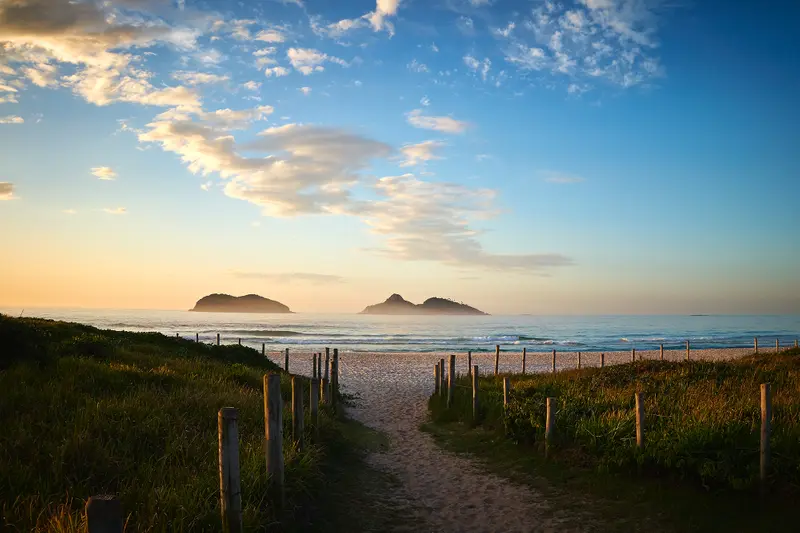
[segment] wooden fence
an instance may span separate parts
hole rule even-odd
[[[219,492],[222,530],[226,533],[242,533],[241,481],[239,462],[238,410],[233,407],[222,407],[217,414],[218,438],[218,464],[220,484]],[[283,424],[284,401],[281,392],[281,373],[274,372],[263,375],[265,435],[264,449],[270,501],[281,508],[285,507],[285,483],[283,441],[284,437]],[[313,354],[312,377],[309,381],[309,423],[316,440],[319,436],[318,412],[320,402],[336,410],[336,399],[339,395],[339,352],[337,348],[333,348],[333,358],[329,357],[330,349],[325,347],[325,361],[324,378],[320,377],[322,373],[322,353]],[[85,508],[88,533],[122,533],[124,529],[124,513],[120,502],[114,495],[97,495],[89,498]],[[292,441],[300,450],[304,445],[305,411],[303,405],[305,378],[291,374],[292,393],[291,397]],[[284,373],[288,374],[289,362],[289,348],[284,351],[285,356]],[[220,345],[220,335],[216,334],[216,345]],[[262,343],[262,355],[266,356],[265,345]],[[195,334],[195,341],[199,343],[199,334]]]

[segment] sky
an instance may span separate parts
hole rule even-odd
[[[0,0],[0,306],[189,309],[203,294],[257,294],[284,302],[298,312],[356,312],[397,292],[418,303],[431,296],[449,297],[495,314],[800,313],[800,34],[796,30],[800,4],[788,0],[768,3],[666,0],[367,0],[332,2],[321,0]]]

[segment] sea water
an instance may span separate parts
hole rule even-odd
[[[800,315],[751,315],[565,316],[387,316],[347,314],[266,314],[206,313],[160,310],[36,309],[0,308],[0,313],[48,318],[84,323],[102,328],[132,331],[153,331],[194,339],[197,333],[202,342],[215,342],[218,332],[223,343],[236,343],[240,339],[244,345],[260,348],[263,342],[271,352],[288,347],[312,352],[326,346],[353,351],[412,352],[457,351],[492,351],[498,343],[502,350],[518,351],[524,346],[530,351],[603,351],[656,349],[662,343],[666,349],[683,348],[687,339],[695,349],[751,347],[756,336],[763,347],[773,347],[777,338],[783,346],[791,346],[800,335]]]

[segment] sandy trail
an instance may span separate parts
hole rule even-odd
[[[556,509],[552,509],[546,496],[530,488],[491,474],[468,457],[454,454],[438,447],[430,436],[418,428],[427,419],[427,400],[433,389],[433,366],[441,358],[447,359],[448,354],[340,353],[340,384],[344,391],[358,395],[357,406],[349,408],[350,415],[366,425],[387,435],[390,445],[385,452],[371,454],[368,460],[373,467],[396,476],[403,488],[387,496],[395,504],[412,512],[407,524],[398,524],[392,531],[420,531],[420,524],[425,524],[426,531],[449,532],[531,532],[587,530]],[[751,349],[728,349],[724,350],[693,350],[690,357],[700,359],[728,359],[752,353]],[[552,353],[528,353],[527,368],[532,372],[550,371],[552,363]],[[500,372],[520,372],[522,354],[504,352],[501,356]],[[494,372],[494,354],[473,354],[472,362],[484,373]],[[294,373],[305,368],[310,375],[311,355],[298,353],[291,356]],[[558,352],[557,369],[574,368],[578,353]],[[631,352],[610,352],[605,354],[605,364],[630,362]],[[599,366],[600,353],[584,353],[581,361],[584,366]],[[685,350],[665,351],[665,359],[678,360],[685,358]],[[457,372],[466,372],[466,354],[457,354]],[[659,358],[658,351],[637,352],[637,357]]]

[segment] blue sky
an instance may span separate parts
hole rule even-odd
[[[800,311],[800,216],[795,205],[800,192],[798,35],[792,26],[800,11],[795,2],[772,3],[768,9],[745,3],[636,0],[516,1],[459,0],[331,2],[115,0],[105,2],[54,0],[0,0],[0,200],[0,245],[11,252],[0,267],[0,305],[186,308],[208,292],[256,293],[279,299],[299,311],[356,311],[397,291],[413,301],[436,295],[462,300],[495,313],[752,313]]]

